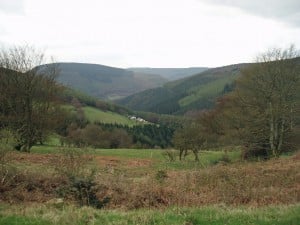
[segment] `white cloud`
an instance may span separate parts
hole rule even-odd
[[[24,0],[24,15],[0,14],[0,20],[8,22],[1,24],[7,35],[0,35],[0,42],[14,44],[30,43],[42,48],[46,48],[48,53],[54,55],[59,61],[71,61],[96,63],[124,67],[142,66],[163,67],[214,66],[251,61],[257,53],[271,46],[285,45],[293,43],[300,47],[300,32],[299,28],[287,26],[283,23],[269,19],[245,13],[241,9],[204,3],[198,0],[87,0],[83,1],[75,0]]]
[[[0,14],[1,12],[8,13],[15,13],[20,14],[18,13],[23,13],[24,9],[23,0],[0,0]]]

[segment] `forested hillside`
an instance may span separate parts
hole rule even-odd
[[[241,69],[249,64],[236,64],[207,70],[193,76],[167,83],[162,87],[148,90],[132,95],[118,101],[121,104],[134,110],[147,111],[165,114],[182,114],[188,111],[192,110],[207,109],[213,107],[216,98],[231,90],[233,87],[233,82],[239,75]]]

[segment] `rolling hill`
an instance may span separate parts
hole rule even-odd
[[[195,75],[178,80],[166,83],[163,86],[141,92],[127,97],[116,102],[133,110],[146,111],[165,114],[182,114],[190,110],[211,108],[214,104],[216,98],[222,94],[225,90],[223,89],[230,88],[230,86],[240,73],[240,70],[248,64],[238,64],[210,69]]]
[[[158,75],[148,74],[144,73],[129,71],[129,70],[111,67],[96,64],[74,63],[56,63],[57,68],[58,66],[59,72],[58,81],[67,86],[73,88],[77,89],[90,95],[96,97],[108,100],[112,100],[124,97],[147,89],[162,86],[168,80]]]
[[[129,70],[140,73],[154,74],[158,74],[167,79],[171,81],[183,78],[204,72],[206,70],[210,68],[204,67],[200,67],[180,68],[156,68],[142,67],[138,67],[136,68],[128,68],[128,70]]]

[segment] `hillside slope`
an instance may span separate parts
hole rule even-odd
[[[206,109],[212,107],[216,98],[221,95],[226,87],[230,87],[232,83],[240,73],[240,70],[248,64],[236,64],[207,70],[193,76],[167,83],[162,87],[148,90],[132,95],[118,101],[118,103],[130,108],[130,109],[144,111],[167,114],[181,114],[190,110],[201,109]]]
[[[194,75],[203,72],[210,68],[204,67],[200,67],[180,68],[156,68],[142,67],[138,67],[136,68],[131,68],[127,69],[129,70],[140,73],[155,74],[161,75],[163,77],[171,81]]]
[[[58,81],[67,86],[77,89],[90,95],[99,98],[112,100],[127,96],[147,89],[157,87],[162,85],[168,80],[158,75],[149,74],[134,72],[123,69],[94,64],[74,63],[56,63],[59,71]]]

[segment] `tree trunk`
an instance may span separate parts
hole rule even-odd
[[[184,150],[182,149],[180,149],[179,159],[181,162],[182,158],[182,155]]]
[[[278,157],[282,150],[283,141],[284,137],[284,133],[285,121],[286,120],[282,119],[280,132],[278,144],[277,150],[277,154],[276,156]]]
[[[199,150],[194,149],[193,152],[195,156],[195,161],[198,162],[199,162],[198,151]]]
[[[271,102],[269,103],[270,119],[269,118],[270,131],[269,138],[270,150],[274,156],[275,150],[274,140],[275,134],[275,129],[274,124],[275,120],[274,122],[273,107]]]

